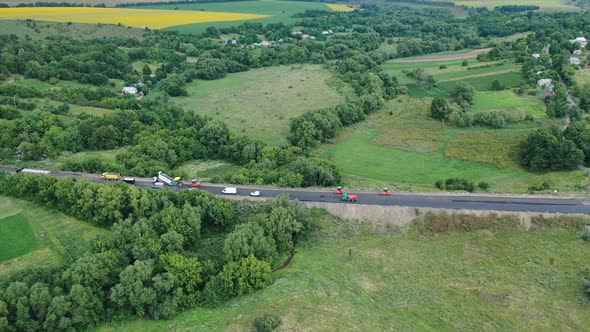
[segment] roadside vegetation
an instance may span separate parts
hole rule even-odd
[[[202,331],[233,330],[249,330],[259,316],[272,315],[280,318],[280,329],[347,330],[379,330],[411,328],[428,329],[544,329],[579,330],[588,324],[586,312],[587,302],[584,298],[580,281],[585,263],[584,256],[590,249],[577,235],[577,227],[561,226],[555,220],[552,227],[543,226],[551,223],[541,218],[534,230],[522,230],[514,216],[480,218],[467,215],[425,215],[406,229],[341,220],[335,222],[327,218],[319,224],[310,241],[298,250],[288,267],[275,273],[276,282],[262,291],[234,300],[215,309],[197,309],[186,311],[170,321],[160,322],[139,319],[128,322],[107,324],[99,331],[179,329],[198,327]]]

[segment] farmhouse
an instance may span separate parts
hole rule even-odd
[[[545,98],[553,95],[554,93],[554,86],[552,82],[552,79],[541,79],[537,81],[537,85],[538,93],[540,97]]]
[[[577,57],[573,56],[569,58],[569,60],[570,64],[575,65],[579,65],[581,64],[581,60]]]
[[[580,50],[575,50],[571,53],[573,53],[573,55],[582,55],[582,51]]]
[[[136,87],[123,87],[125,88],[121,89],[121,92],[125,94],[137,94],[138,91]]]
[[[587,39],[583,37],[578,37],[569,41],[572,43],[579,43],[584,49],[587,45]]]

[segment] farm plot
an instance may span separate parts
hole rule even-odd
[[[34,265],[48,265],[55,264],[66,258],[84,251],[92,237],[98,232],[103,232],[103,230],[54,211],[37,207],[33,204],[0,196],[0,274],[27,266]]]
[[[531,115],[536,119],[546,118],[545,106],[539,98],[528,96],[520,96],[512,91],[482,91],[475,94],[474,104],[471,109],[472,112],[494,111],[505,110],[507,111],[518,110]]]
[[[282,323],[278,331],[386,331],[415,330],[419,331],[502,330],[546,330],[575,331],[584,330],[590,323],[586,301],[581,298],[580,272],[590,254],[590,247],[577,237],[574,229],[508,230],[504,229],[417,236],[368,223],[364,225],[341,220],[331,226],[317,225],[311,244],[298,249],[288,267],[276,272],[274,284],[262,290],[224,304],[215,309],[199,308],[188,310],[169,320],[134,319],[130,321],[114,322],[99,328],[101,332],[182,330],[217,331],[251,331],[254,319],[267,314],[280,316]]]
[[[375,188],[387,186],[405,190],[432,190],[436,180],[454,177],[465,178],[476,182],[485,181],[490,183],[492,191],[505,192],[526,192],[529,186],[548,180],[552,181],[556,190],[563,191],[579,191],[580,186],[588,185],[590,181],[581,171],[561,172],[553,172],[542,174],[530,173],[518,166],[517,150],[520,143],[530,131],[535,130],[535,125],[522,125],[495,130],[474,127],[465,129],[455,128],[429,118],[429,103],[421,100],[410,99],[403,102],[392,101],[387,104],[384,110],[372,115],[364,122],[345,129],[331,144],[326,144],[316,151],[318,155],[333,160],[343,172],[345,185],[352,187],[367,188]]]
[[[389,62],[382,65],[385,71],[396,76],[401,84],[407,86],[409,95],[413,97],[421,97],[448,96],[455,87],[459,81],[464,81],[472,85],[478,91],[492,91],[492,81],[497,80],[506,88],[513,88],[519,86],[523,79],[519,66],[513,63],[501,61],[491,62],[481,62],[474,60],[469,60],[467,66],[462,65],[464,60],[446,60],[442,61],[433,61],[416,63],[412,62]],[[425,72],[433,76],[437,82],[436,85],[428,89],[415,78],[410,75],[418,68],[424,69]]]
[[[325,4],[317,2],[289,1],[272,0],[267,0],[263,1],[247,1],[225,2],[203,3],[177,4],[147,6],[141,6],[141,8],[147,8],[192,11],[199,11],[203,13],[214,12],[241,13],[246,13],[260,15],[264,16],[256,19],[251,22],[259,22],[264,24],[271,23],[280,23],[291,24],[295,22],[296,18],[291,17],[295,14],[303,12],[306,10],[330,10]],[[217,22],[197,23],[193,24],[179,23],[175,26],[167,29],[178,31],[184,33],[202,33],[207,27],[212,26],[219,28],[224,28],[238,25],[247,21],[243,20],[225,22],[218,20]]]
[[[20,7],[16,8],[0,8],[0,20],[25,20],[30,19],[40,21],[89,23],[120,24],[131,27],[160,29],[177,25],[210,22],[247,20],[267,17],[267,15],[239,13],[187,11],[177,10],[158,10],[136,9],[110,8],[68,7]]]
[[[307,65],[303,66],[286,66],[257,69],[241,73],[231,74],[222,79],[212,81],[196,80],[187,85],[189,97],[179,97],[171,99],[186,109],[224,121],[232,131],[258,139],[274,145],[285,143],[290,119],[302,114],[306,111],[334,106],[345,101],[344,96],[329,85],[331,78],[329,72],[316,65]]]

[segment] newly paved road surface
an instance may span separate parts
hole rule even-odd
[[[358,202],[350,202],[346,204],[359,204],[393,206],[425,207],[434,208],[507,211],[524,212],[575,213],[590,214],[590,199],[580,198],[566,198],[529,196],[523,195],[517,196],[501,195],[460,194],[412,193],[400,193],[394,192],[392,196],[379,196],[377,192],[350,191],[350,193],[359,194]],[[231,186],[237,188],[236,196],[248,196],[252,191],[259,190],[262,197],[274,197],[284,194],[301,201],[326,202],[336,203],[341,202],[340,197],[329,190],[286,189],[282,188],[246,186]],[[47,175],[62,177],[84,178],[93,181],[101,182],[100,176],[95,174],[80,173],[63,171],[50,171]],[[204,184],[198,189],[220,196],[224,185]],[[151,179],[143,178],[135,178],[137,186],[149,188],[152,186]],[[8,166],[0,166],[0,171],[15,172],[16,168]],[[190,189],[189,184],[182,187],[169,187],[176,191]]]

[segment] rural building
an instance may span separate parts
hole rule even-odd
[[[124,87],[121,91],[122,93],[127,94],[137,94],[138,91],[136,87]]]
[[[584,48],[586,47],[588,42],[587,42],[586,38],[582,37],[578,37],[569,41],[572,43],[578,43]]]
[[[296,32],[292,32],[293,37],[294,36],[302,35],[304,34],[300,31],[294,31]]]
[[[309,38],[310,36],[308,34],[305,34],[301,35],[302,39],[304,39],[304,40]]]
[[[539,53],[535,53],[531,55],[533,56],[532,57],[535,59],[539,59],[541,55]]]
[[[537,85],[538,95],[543,98],[545,98],[554,94],[554,86],[552,82],[552,79],[541,79],[537,81]]]
[[[260,44],[260,46],[267,47],[272,46],[273,42],[267,41],[262,41]]]
[[[582,51],[580,50],[574,50],[573,53],[573,55],[582,55]]]
[[[569,58],[569,60],[570,64],[575,65],[579,65],[581,64],[581,60],[577,57],[573,56]]]

